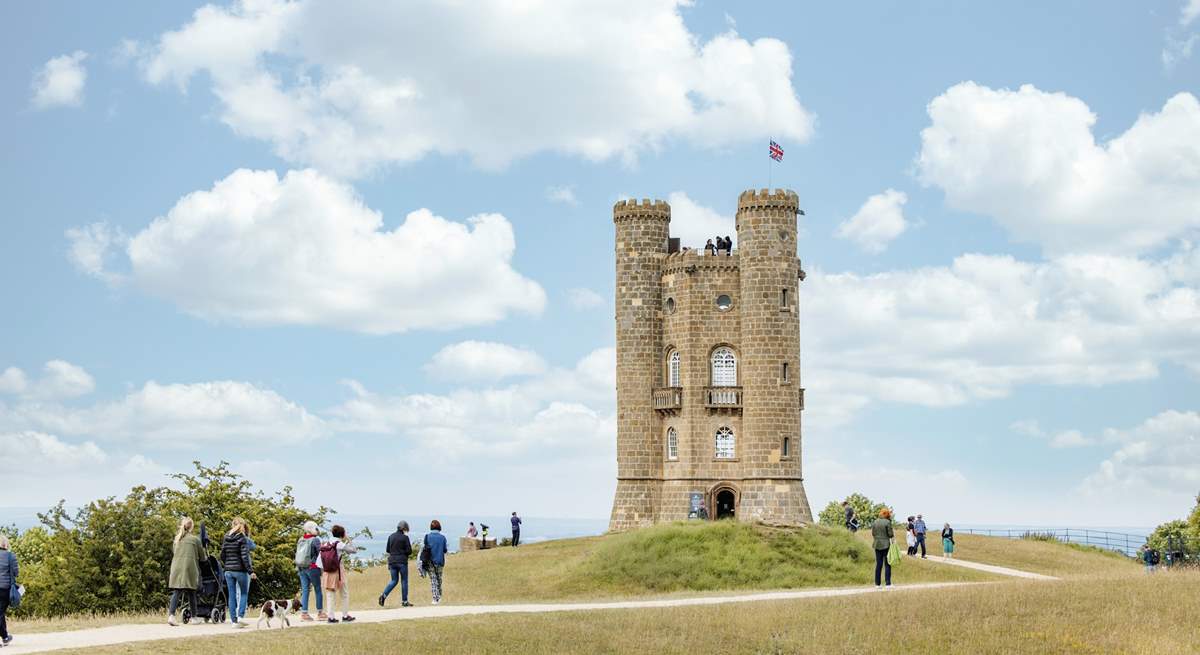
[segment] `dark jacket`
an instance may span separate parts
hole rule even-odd
[[[225,534],[221,548],[221,563],[225,571],[253,573],[248,539],[241,533]]]
[[[510,521],[513,531],[519,531],[522,522],[520,518],[516,516],[512,516]]]
[[[941,535],[943,539],[949,539],[951,543],[954,543],[954,532],[952,528],[944,528]]]
[[[400,531],[396,531],[388,537],[386,548],[389,566],[395,566],[406,564],[412,553],[412,547],[408,535]]]
[[[435,566],[444,566],[447,549],[447,539],[438,531],[431,531],[425,535],[424,540],[425,546],[429,551],[430,562]]]
[[[888,549],[894,536],[893,524],[891,520],[880,517],[872,524],[873,548],[876,550],[884,550]]]
[[[10,550],[0,550],[0,589],[9,589],[15,584],[19,573],[19,568],[16,556],[12,554]]]

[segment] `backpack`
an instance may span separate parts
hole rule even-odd
[[[337,573],[340,569],[340,556],[337,549],[337,541],[331,541],[320,546],[320,557],[321,567],[324,572],[331,573]]]
[[[1150,550],[1150,563],[1153,565],[1157,565],[1160,563],[1161,559],[1160,553],[1156,550]]]
[[[432,555],[427,542],[427,535],[423,537],[421,550],[419,556],[420,565],[422,569],[432,569]]]
[[[297,543],[294,561],[298,569],[309,569],[316,559],[316,555],[313,552],[313,546],[312,541],[317,537],[307,538],[301,537]]]

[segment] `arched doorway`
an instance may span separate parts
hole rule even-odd
[[[736,495],[732,489],[726,488],[718,489],[715,495],[715,518],[719,520],[722,519],[731,519],[735,518],[736,510]]]

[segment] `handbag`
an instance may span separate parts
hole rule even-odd
[[[22,598],[25,594],[25,588],[21,585],[14,584],[10,587],[9,596],[9,607],[14,609],[19,608]]]
[[[901,558],[899,548],[893,540],[889,547],[886,560],[888,564],[894,567],[900,562]]]

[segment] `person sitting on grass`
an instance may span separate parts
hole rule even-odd
[[[881,582],[881,572],[886,572],[886,584],[889,588],[891,584],[892,565],[887,561],[888,552],[894,538],[894,532],[891,519],[892,515],[890,508],[883,508],[879,516],[872,525],[873,548],[875,552],[875,567],[874,578],[876,589],[880,588]]]
[[[945,523],[942,532],[943,557],[952,560],[955,546],[954,532],[948,523]]]

